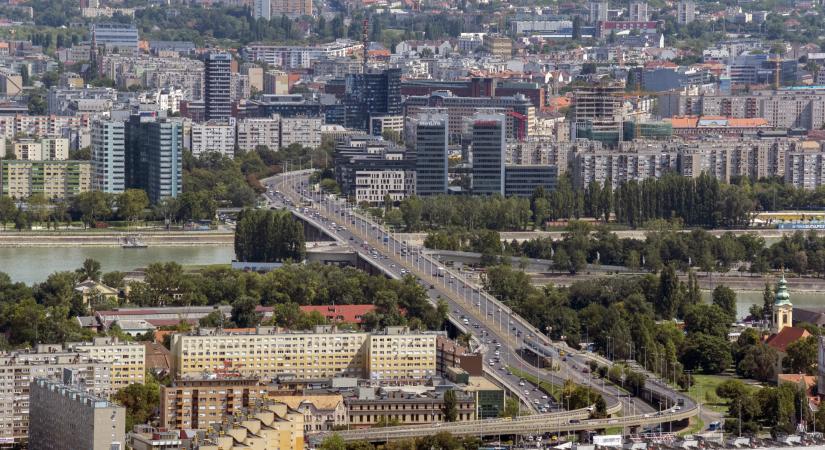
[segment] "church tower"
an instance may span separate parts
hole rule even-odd
[[[787,286],[783,271],[782,277],[777,283],[775,291],[775,299],[773,307],[773,333],[779,333],[783,328],[792,326],[793,306],[790,300],[790,295]]]

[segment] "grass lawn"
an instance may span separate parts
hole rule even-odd
[[[560,397],[556,394],[560,394],[561,390],[559,387],[552,384],[543,379],[539,385],[538,380],[535,375],[532,375],[518,369],[508,366],[508,368],[514,375],[519,377],[535,385],[538,385],[540,389],[557,400]]]
[[[693,375],[694,384],[689,391],[689,396],[702,404],[703,408],[708,408],[713,411],[723,413],[727,412],[727,408],[724,401],[717,396],[715,392],[717,386],[732,378],[727,376],[715,375]]]
[[[703,431],[705,425],[701,418],[697,416],[690,418],[690,422],[688,427],[676,433],[681,436],[695,434]]]

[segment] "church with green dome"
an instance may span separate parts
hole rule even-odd
[[[783,272],[781,279],[777,283],[775,291],[775,297],[773,307],[773,312],[772,329],[773,333],[779,333],[783,328],[792,326],[793,320],[793,305],[791,302],[786,280]]]

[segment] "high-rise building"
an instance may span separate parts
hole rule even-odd
[[[597,22],[604,21],[608,21],[608,1],[604,0],[595,0],[589,2],[589,19],[590,23],[596,24]]]
[[[92,189],[110,193],[122,193],[125,189],[125,129],[123,121],[114,121],[100,120],[93,123],[91,129]]]
[[[497,194],[504,195],[506,140],[506,121],[504,115],[486,115],[480,114],[473,117],[472,128],[472,190],[474,194],[488,195]]]
[[[125,435],[125,408],[114,404],[102,397],[98,397],[75,386],[39,377],[31,382],[29,406],[29,439],[28,448],[34,450],[73,450],[77,449],[102,450],[121,450],[126,448]]]
[[[271,0],[254,0],[253,3],[252,14],[255,19],[260,19],[271,20],[271,15],[272,9]]]
[[[300,144],[305,147],[316,148],[321,145],[321,130],[324,120],[320,117],[282,117],[280,125],[280,147],[286,147],[295,143]]]
[[[634,0],[630,2],[629,9],[629,15],[628,19],[632,22],[646,22],[649,20],[648,7],[647,2],[638,0]]]
[[[680,24],[689,24],[695,20],[695,4],[694,0],[680,0],[678,4],[677,13],[677,22]]]
[[[571,132],[573,138],[587,138],[604,142],[618,142],[622,136],[622,94],[624,90],[623,85],[616,83],[603,84],[584,86],[576,89],[573,100],[575,115]]]
[[[126,187],[142,189],[146,191],[151,202],[155,203],[166,197],[176,197],[182,192],[182,158],[183,140],[182,123],[165,120],[149,120],[133,114],[126,129]]]
[[[194,156],[198,156],[208,153],[218,153],[224,156],[233,157],[235,153],[235,125],[234,121],[220,121],[216,120],[203,123],[193,123],[191,129],[191,141],[190,150]]]
[[[420,196],[446,194],[448,185],[448,153],[449,121],[445,115],[421,116],[415,123],[416,180],[416,195]]]
[[[209,53],[205,59],[205,70],[204,74],[205,80],[204,92],[205,114],[207,120],[222,119],[228,119],[231,115],[231,55],[227,53]]]
[[[292,17],[299,16],[307,16],[312,15],[313,7],[312,0],[271,0],[272,10],[272,16],[279,17],[283,15]]]
[[[278,387],[261,384],[258,378],[240,378],[235,377],[224,379],[194,378],[177,379],[171,387],[161,387],[160,398],[160,426],[169,429],[208,429],[212,424],[221,423],[224,418],[252,406],[266,398],[268,393]]]
[[[342,125],[351,128],[367,131],[370,117],[379,116],[397,116],[402,114],[401,81],[401,69],[387,69],[380,72],[371,72],[360,74],[349,74],[346,78],[346,92],[343,104],[344,112]]]
[[[143,384],[145,375],[145,345],[138,343],[121,341],[116,338],[106,337],[97,337],[90,341],[67,343],[66,348],[71,351],[85,354],[98,361],[111,365],[110,380],[112,391],[116,391],[132,384]]]

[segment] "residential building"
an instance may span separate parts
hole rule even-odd
[[[677,11],[677,23],[683,25],[691,23],[695,20],[696,10],[696,5],[694,0],[680,0],[678,4]]]
[[[363,322],[364,316],[376,309],[375,305],[366,304],[362,305],[308,305],[300,306],[301,311],[308,313],[312,313],[316,312],[323,316],[329,323],[334,324],[343,323],[359,325]]]
[[[632,180],[641,181],[648,178],[658,178],[666,173],[677,169],[677,160],[678,152],[673,144],[669,147],[660,144],[649,146],[639,143],[633,146],[621,146],[616,150],[603,148],[598,141],[590,141],[585,143],[577,142],[577,147],[572,160],[573,180],[576,185],[582,187],[593,181],[603,185],[608,179],[612,184],[612,189],[617,189],[619,185]]]
[[[261,19],[270,20],[271,16],[272,9],[271,0],[254,0],[252,4],[252,12],[253,18],[257,19]]]
[[[275,18],[284,15],[291,17],[304,16],[311,16],[313,13],[313,9],[312,0],[271,0],[272,14]]]
[[[415,192],[417,196],[422,196],[446,194],[448,185],[448,155],[449,121],[446,115],[432,115],[428,116],[422,116],[415,120],[413,125],[415,132],[414,145],[416,156],[416,187]]]
[[[444,421],[444,391],[438,392],[430,390],[407,390],[403,387],[396,389],[381,388],[377,389],[371,387],[358,389],[358,397],[347,398],[345,402],[348,410],[349,425],[351,429],[367,428],[392,422],[396,422],[402,425],[419,425],[436,423]],[[476,419],[473,396],[460,391],[455,390],[456,396],[457,422]]]
[[[211,425],[221,423],[225,417],[241,412],[266,398],[272,387],[268,385],[261,385],[259,378],[222,377],[224,378],[177,378],[170,387],[162,386],[160,394],[160,427],[168,429],[209,429]]]
[[[280,126],[281,118],[277,114],[267,118],[249,118],[239,119],[237,123],[237,144],[238,150],[243,152],[254,151],[256,147],[260,145],[268,147],[270,150],[277,151],[280,147]]]
[[[92,123],[91,143],[92,179],[91,185],[92,189],[114,194],[123,192],[126,186],[125,171],[126,160],[125,151],[125,127],[123,121],[109,121],[99,120]]]
[[[205,115],[207,120],[219,119],[224,120],[228,119],[231,114],[231,66],[232,58],[230,54],[226,53],[210,53],[205,58],[205,70],[204,75],[205,79],[204,88]]]
[[[70,370],[75,378],[75,384],[95,395],[112,395],[110,380],[111,365],[92,359],[89,355],[64,350],[60,345],[39,345],[31,350],[0,353],[0,388],[5,395],[0,395],[0,443],[4,446],[21,446],[28,440],[29,414],[29,396],[32,379],[41,378],[61,380],[64,374],[64,369]]]
[[[103,23],[98,22],[90,24],[91,32],[91,38],[93,46],[104,49],[108,53],[121,53],[134,54],[138,52],[138,42],[139,38],[137,29],[133,24]]]
[[[608,0],[597,0],[588,2],[589,18],[589,22],[594,25],[601,21],[608,21]]]
[[[558,173],[558,168],[553,165],[505,165],[505,180],[504,185],[505,196],[512,196],[529,197],[534,193],[537,188],[542,187],[547,193],[555,190]]]
[[[270,327],[260,327],[253,332],[247,333],[226,334],[214,329],[200,329],[197,334],[176,334],[172,336],[171,345],[176,375],[180,377],[195,376],[218,371],[232,370],[244,376],[269,377],[285,374],[292,374],[298,379],[314,379],[340,376],[365,377],[370,373],[375,373],[376,377],[389,382],[420,382],[432,376],[435,370],[435,334],[410,332],[404,329],[392,328],[384,332],[374,334],[346,332],[340,332],[330,327],[319,327],[313,332],[280,332]]]
[[[145,346],[139,343],[124,342],[112,337],[96,337],[90,342],[79,342],[67,343],[65,346],[67,350],[89,355],[92,359],[102,362],[111,366],[111,370],[109,378],[112,391],[116,391],[133,384],[144,384],[146,368],[145,363]]]
[[[363,45],[358,41],[347,39],[339,39],[333,42],[321,44],[314,46],[302,46],[274,45],[253,43],[243,48],[244,56],[251,61],[262,61],[270,65],[282,68],[286,70],[297,69],[308,69],[312,67],[312,62],[321,59],[333,59],[339,57],[348,57],[355,54],[359,54],[363,49]],[[273,13],[276,11],[273,4]],[[276,16],[281,14],[277,12]]]
[[[69,140],[65,138],[43,138],[39,140],[33,139],[20,139],[13,142],[13,150],[15,158],[19,160],[41,161],[46,160],[64,160],[68,159],[69,149]]]
[[[305,147],[316,148],[321,145],[321,128],[324,122],[323,118],[319,117],[282,117],[280,125],[280,147],[286,147],[292,144],[299,144]]]
[[[263,450],[304,450],[304,433],[303,414],[290,409],[284,404],[275,403],[251,408],[243,414],[228,416],[226,423],[219,426],[215,426],[211,433],[207,434],[202,442],[198,443],[196,450],[240,450],[253,448]]]
[[[71,134],[89,128],[89,119],[88,115],[67,116],[45,115],[31,115],[18,114],[16,115],[6,115],[0,116],[0,134],[3,138],[11,140],[21,133],[29,136],[46,137],[66,137]]]
[[[4,70],[0,70],[0,94],[6,97],[14,97],[20,95],[23,90],[23,81],[21,75]]]
[[[450,368],[459,368],[464,370],[471,376],[483,376],[484,362],[483,354],[479,353],[472,353],[468,348],[464,347],[444,336],[437,336],[436,343],[437,350],[436,367],[438,374],[444,374]]]
[[[640,0],[632,0],[629,5],[629,15],[628,20],[634,22],[646,22],[649,20],[648,7],[647,2]]]
[[[812,142],[808,143],[803,143],[785,154],[785,182],[795,187],[810,190],[814,190],[825,183],[825,153],[818,143]]]
[[[203,123],[193,123],[191,127],[191,144],[190,148],[193,156],[200,156],[207,153],[217,153],[223,156],[234,157],[235,151],[235,125],[234,121],[222,120],[211,120]]]
[[[267,398],[273,402],[285,404],[290,409],[303,414],[304,431],[308,433],[329,432],[348,425],[347,407],[341,394],[314,394],[310,393],[301,395],[283,395],[276,393],[271,393]]]
[[[105,398],[93,395],[75,386],[44,378],[37,378],[31,382],[29,404],[29,413],[28,448],[32,450],[74,450],[78,449],[101,450],[126,450],[125,434],[125,408],[110,402]]]
[[[183,127],[181,122],[165,120],[145,120],[141,116],[132,115],[128,123],[125,134],[126,148],[126,187],[144,189],[153,204],[166,197],[176,197],[182,192],[182,175]]]
[[[128,443],[131,449],[136,450],[176,450],[189,449],[191,445],[190,435],[185,431],[178,430],[164,431],[145,426],[140,427],[136,430],[127,434]]]
[[[26,199],[35,194],[41,194],[50,199],[66,199],[91,189],[91,163],[87,161],[77,161],[67,160],[45,161],[11,160],[0,160],[0,185],[2,185],[2,194],[17,199]]]
[[[503,115],[478,115],[473,118],[472,127],[472,190],[475,195],[488,195],[497,194],[504,195],[506,140],[505,120]]]
[[[512,41],[508,36],[493,34],[485,34],[483,40],[483,48],[485,53],[503,58],[508,58],[512,57],[513,45]]]
[[[289,95],[289,77],[286,72],[274,70],[270,70],[262,75],[262,79],[263,87],[262,91],[264,94],[279,95]]]

